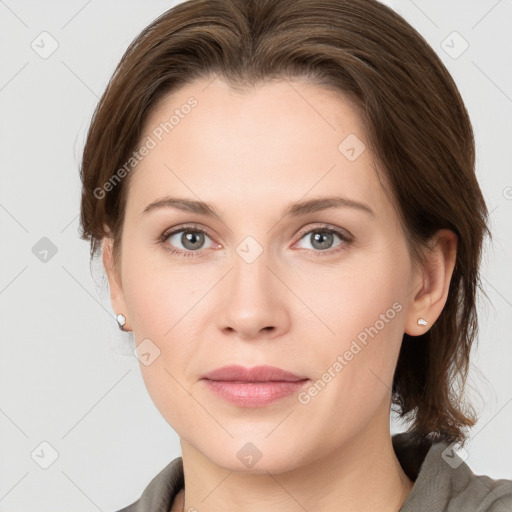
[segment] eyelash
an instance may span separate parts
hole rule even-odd
[[[324,226],[318,226],[308,230],[299,231],[299,241],[306,235],[314,232],[331,233],[337,235],[343,243],[337,246],[333,249],[323,250],[302,249],[308,254],[313,253],[314,257],[334,254],[346,249],[344,248],[353,241],[353,237],[340,230],[322,225]],[[162,244],[164,248],[174,255],[180,255],[188,258],[202,255],[203,250],[191,251],[184,251],[173,248],[166,243],[169,238],[176,233],[185,232],[199,232],[204,234],[210,238],[212,238],[207,231],[192,224],[193,225],[184,225],[172,230],[164,232],[158,239],[158,243]]]

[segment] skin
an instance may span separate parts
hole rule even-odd
[[[199,103],[132,171],[122,242],[121,270],[113,265],[111,239],[103,240],[103,256],[114,311],[127,317],[126,329],[133,331],[136,346],[148,337],[161,353],[150,365],[139,365],[149,394],[165,419],[180,436],[186,489],[178,495],[172,510],[229,511],[257,512],[278,509],[283,512],[348,510],[353,511],[398,511],[413,486],[401,468],[392,447],[389,424],[392,380],[404,331],[413,336],[423,334],[439,316],[445,304],[455,260],[456,235],[444,229],[435,236],[424,267],[414,269],[398,217],[376,174],[374,157],[368,147],[352,162],[337,147],[351,133],[365,142],[365,130],[351,102],[341,94],[301,80],[271,82],[241,93],[219,78],[198,80],[167,96],[146,122],[141,141],[193,95]],[[325,387],[305,405],[292,395],[264,407],[250,409],[230,404],[208,390],[201,378],[204,373],[228,364],[256,365],[270,364],[317,381],[366,327],[371,326],[396,302],[403,307]],[[297,217],[280,215],[288,203],[336,194],[370,205],[374,216],[354,208],[334,208]],[[140,215],[149,203],[168,195],[211,202],[223,219],[167,208]],[[207,231],[202,245],[183,246],[182,231],[158,245],[158,236],[187,222]],[[335,236],[324,251],[312,238],[323,224],[349,232],[354,239],[349,243]],[[235,251],[247,236],[252,236],[264,251],[250,264]],[[236,453],[249,441],[263,454],[251,469],[242,464]],[[166,245],[187,252],[203,253],[187,258],[167,251]],[[427,328],[416,324],[419,316],[428,320]]]

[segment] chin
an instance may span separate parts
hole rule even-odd
[[[276,443],[269,443],[268,441],[254,442],[245,440],[241,441],[231,440],[228,446],[224,444],[213,451],[211,445],[202,453],[207,457],[216,465],[230,471],[239,473],[256,474],[278,474],[293,470],[303,462],[303,458],[296,447],[302,443],[299,440],[285,451],[276,436]]]

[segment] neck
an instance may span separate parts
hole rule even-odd
[[[385,423],[379,422],[379,430],[373,420],[362,431],[335,450],[305,465],[298,466],[285,472],[273,474],[266,472],[259,474],[229,471],[217,465],[185,441],[181,441],[186,492],[176,499],[173,510],[199,510],[207,512],[224,512],[228,507],[231,512],[261,512],[278,508],[282,512],[296,512],[300,510],[314,510],[318,512],[328,512],[335,510],[397,512],[403,504],[414,484],[403,471],[393,449],[389,428],[389,409],[384,417]]]

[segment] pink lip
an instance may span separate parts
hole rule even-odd
[[[251,368],[236,365],[219,368],[206,374],[202,378],[210,390],[226,400],[237,405],[245,407],[262,407],[296,392],[310,380],[306,377],[302,377],[278,368],[270,366],[258,366]]]
[[[276,367],[265,365],[248,368],[238,365],[231,365],[222,367],[205,374],[202,378],[211,380],[224,381],[253,382],[283,381],[294,382],[306,379],[308,377],[299,376]]]

